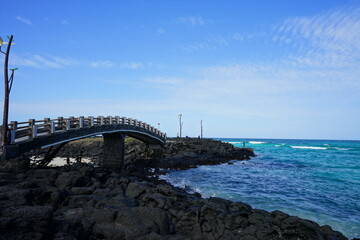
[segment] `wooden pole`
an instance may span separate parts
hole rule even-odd
[[[2,135],[2,146],[5,146],[9,144],[8,133],[8,122],[9,102],[9,97],[10,91],[9,84],[8,65],[8,61],[10,52],[11,44],[13,39],[13,35],[11,35],[8,44],[7,49],[5,53],[4,72],[4,85],[5,85],[4,89],[5,93],[4,98],[4,109],[3,116]]]

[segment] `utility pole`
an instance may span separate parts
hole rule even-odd
[[[181,119],[182,119],[182,114],[179,114],[178,116],[179,120],[180,130],[180,136],[179,136],[181,139],[182,135],[182,129],[183,123]]]
[[[203,120],[201,120],[200,123],[201,131],[201,135],[200,135],[202,140],[203,136]]]
[[[10,69],[11,73],[10,77],[9,79],[8,67],[8,63],[10,51],[13,39],[13,35],[7,38],[9,38],[9,43],[3,42],[2,38],[0,38],[0,51],[2,53],[5,55],[4,68],[4,92],[5,90],[4,99],[4,108],[3,115],[2,136],[2,146],[5,146],[9,144],[8,133],[8,122],[9,102],[9,97],[13,82],[14,75],[14,71],[18,69],[17,68],[13,69]],[[7,44],[7,48],[5,53],[1,49],[1,47],[3,44]]]

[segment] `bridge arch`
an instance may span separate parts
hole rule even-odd
[[[72,117],[66,118],[61,117],[54,119],[45,118],[44,120],[37,120],[31,119],[26,122],[16,122],[14,121],[9,124],[10,128],[10,145],[4,148],[3,158],[7,159],[19,156],[20,154],[28,152],[32,150],[41,149],[57,145],[63,145],[68,142],[97,135],[103,135],[104,139],[104,156],[103,165],[106,167],[121,167],[123,162],[124,140],[124,136],[129,136],[137,139],[150,145],[163,145],[166,140],[166,135],[155,128],[144,122],[135,119],[117,116],[113,117],[111,116],[105,117],[101,116],[97,117],[86,117],[80,117],[76,118]]]

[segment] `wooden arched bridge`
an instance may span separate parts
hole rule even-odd
[[[157,129],[144,122],[135,119],[117,116],[113,117],[111,116],[105,117],[101,116],[97,117],[73,117],[65,118],[61,117],[54,119],[46,118],[42,120],[31,119],[25,122],[20,122],[12,121],[9,125],[9,137],[10,145],[3,147],[3,158],[7,159],[16,157],[29,151],[57,146],[47,157],[52,157],[68,142],[97,135],[103,135],[104,139],[104,157],[102,166],[112,168],[121,168],[123,164],[124,152],[124,140],[125,136],[129,136],[135,138],[148,144],[150,148],[157,148],[165,143],[166,139],[166,135]]]

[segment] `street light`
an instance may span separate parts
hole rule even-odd
[[[8,67],[8,63],[11,45],[15,45],[12,43],[13,39],[13,35],[7,38],[9,38],[9,42],[3,42],[3,40],[0,36],[0,52],[4,54],[5,55],[4,66],[4,86],[5,84],[4,91],[5,91],[4,98],[4,108],[3,115],[2,136],[2,146],[5,146],[9,144],[9,140],[7,135],[8,133],[8,122],[9,102],[9,97],[13,82],[14,75],[14,71],[18,69],[17,68],[11,69],[10,68],[11,74],[9,79]],[[2,45],[7,45],[6,53],[1,50]]]

